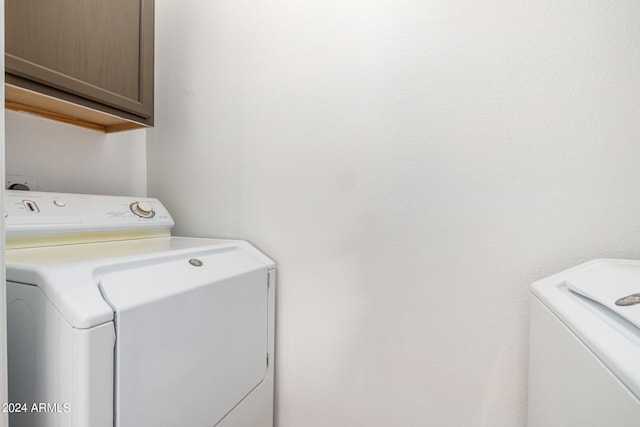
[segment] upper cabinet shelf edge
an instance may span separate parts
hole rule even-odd
[[[7,84],[6,108],[32,110],[37,114],[52,109],[50,118],[59,119],[55,116],[81,116],[81,120],[100,121],[100,114],[105,116],[104,131],[149,126],[153,126],[154,50],[154,0],[50,0],[45,2],[36,0],[5,0],[5,80]],[[17,99],[11,99],[14,93],[18,93]],[[11,108],[26,104],[26,108]],[[83,109],[90,110],[85,115]]]

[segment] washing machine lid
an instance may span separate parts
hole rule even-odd
[[[570,290],[583,296],[609,309],[622,318],[640,328],[640,265],[632,264],[613,264],[609,263],[596,265],[573,275],[567,279],[567,285]]]
[[[640,370],[637,365],[640,358],[640,327],[635,323],[638,306],[617,307],[614,302],[635,290],[640,278],[640,261],[624,260],[598,259],[579,265],[536,282],[532,284],[532,293],[578,337],[587,347],[634,395],[640,399]]]
[[[115,313],[116,338],[115,409],[117,427],[162,426],[213,426],[263,380],[267,367],[267,290],[268,286],[267,267],[261,260],[238,248],[228,247],[214,251],[195,253],[188,257],[171,257],[150,265],[137,265],[114,271],[107,269],[98,272],[100,291]]]

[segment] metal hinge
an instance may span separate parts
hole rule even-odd
[[[269,357],[270,357],[269,353],[267,353],[266,358],[266,364],[268,368],[269,365]]]

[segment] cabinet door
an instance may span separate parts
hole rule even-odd
[[[92,108],[96,102],[132,114],[149,122],[153,114],[153,0],[5,0],[5,64],[8,82],[22,86],[29,82],[86,99]]]

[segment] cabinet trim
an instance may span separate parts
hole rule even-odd
[[[135,121],[123,119],[121,112],[117,115],[110,114],[83,106],[54,97],[31,91],[9,84],[5,84],[5,108],[10,110],[30,113],[50,119],[107,133],[143,128],[147,126],[139,123],[139,119]]]

